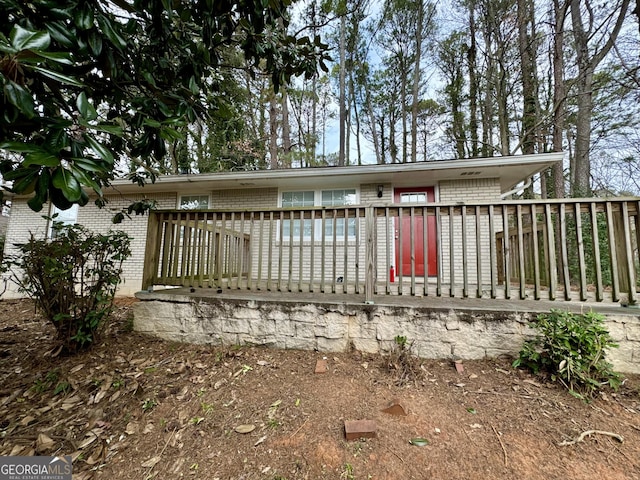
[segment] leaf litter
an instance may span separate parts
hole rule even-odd
[[[620,392],[601,396],[588,406],[546,380],[511,368],[508,361],[465,362],[464,383],[446,361],[423,361],[419,368],[426,374],[420,382],[399,387],[386,370],[382,357],[355,352],[331,355],[339,368],[322,377],[311,374],[315,352],[285,351],[251,347],[184,346],[147,337],[129,331],[131,299],[122,299],[114,310],[114,320],[99,345],[74,357],[42,355],[52,343],[52,329],[38,319],[28,301],[0,301],[0,455],[70,454],[74,461],[74,480],[159,478],[190,476],[204,471],[212,478],[288,478],[334,479],[343,476],[347,463],[357,478],[423,478],[427,467],[432,478],[446,478],[454,468],[461,478],[519,478],[538,479],[590,478],[596,471],[601,478],[640,478],[640,468],[635,460],[640,457],[640,405],[638,376],[629,376]],[[378,424],[379,437],[360,442],[345,442],[341,426],[345,419],[373,418]],[[379,412],[392,398],[401,398],[411,413],[401,420]],[[421,432],[437,432],[425,449],[416,449],[406,439],[421,439]],[[69,387],[56,393],[56,382],[46,386],[42,380],[55,375]],[[157,404],[146,413],[140,406],[148,398]],[[254,428],[241,435],[232,434],[242,424]],[[569,457],[555,446],[560,443],[573,452]],[[468,424],[469,412],[483,422]]]

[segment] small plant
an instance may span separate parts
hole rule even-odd
[[[119,389],[125,385],[125,381],[123,379],[119,378],[118,378],[113,381],[111,386],[114,390],[118,390]]]
[[[391,351],[385,360],[387,370],[395,376],[397,385],[401,386],[416,381],[422,376],[422,372],[418,363],[417,358],[411,353],[412,344],[409,343],[407,337],[398,335],[394,339],[394,343]]]
[[[280,422],[275,418],[269,418],[267,422],[267,426],[272,429],[276,429],[277,428],[280,426]]]
[[[68,352],[75,352],[95,342],[111,311],[116,289],[121,280],[122,263],[130,254],[130,238],[123,232],[112,232],[105,235],[93,233],[79,225],[63,226],[59,223],[53,223],[54,239],[37,239],[32,235],[27,243],[16,245],[20,253],[8,259],[7,264],[12,271],[12,278],[27,295],[32,298],[45,317],[53,324],[63,348]]]
[[[344,470],[341,475],[340,479],[351,480],[355,480],[354,472],[354,468],[353,467],[350,463],[346,463],[344,466]]]
[[[34,385],[31,388],[35,393],[40,394],[52,389],[54,385],[58,385],[59,373],[57,370],[51,370],[45,374],[44,378],[38,378],[34,381]],[[60,393],[56,388],[56,394]]]
[[[71,389],[71,385],[67,382],[66,381],[62,381],[57,384],[54,390],[54,395],[58,395],[58,394],[62,393],[66,395],[69,391]]]
[[[154,407],[156,407],[158,403],[155,399],[148,398],[143,401],[142,406],[143,412],[147,413],[147,412],[151,411]]]
[[[558,381],[567,388],[572,395],[588,401],[601,387],[607,385],[615,390],[619,387],[621,380],[618,374],[613,371],[612,365],[605,360],[606,349],[617,347],[604,326],[604,316],[591,312],[580,314],[552,309],[550,314],[541,314],[532,322],[539,335],[534,339],[526,341],[518,357],[513,363],[514,367],[524,366],[536,373],[543,371],[550,372],[552,381]]]
[[[193,417],[190,419],[190,423],[195,426],[200,424],[203,420],[204,422],[204,417],[199,417],[195,416],[197,417]]]
[[[214,404],[212,404],[205,402],[201,402],[201,406],[202,410],[205,415],[208,415],[212,413],[214,409]]]

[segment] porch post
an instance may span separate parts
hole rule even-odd
[[[365,237],[366,241],[365,260],[366,267],[365,270],[365,303],[369,304],[373,304],[374,291],[376,278],[376,253],[375,230],[375,211],[373,206],[369,206],[365,208]]]
[[[147,229],[147,238],[144,261],[143,268],[142,284],[141,287],[143,290],[147,290],[152,287],[157,275],[157,269],[159,257],[161,229],[161,224],[158,218],[158,213],[154,211],[149,211],[149,215]]]

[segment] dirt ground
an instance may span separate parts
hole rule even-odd
[[[131,332],[131,299],[120,301],[107,332],[93,349],[73,357],[53,357],[53,328],[39,318],[29,301],[0,301],[0,455],[73,455],[75,479],[84,479],[280,479],[640,479],[640,377],[628,376],[618,393],[605,393],[588,405],[542,378],[511,368],[509,359],[465,362],[460,373],[450,361],[422,361],[418,366],[423,378],[406,386],[396,386],[396,374],[388,369],[388,358],[351,352],[338,354],[245,347],[192,346],[161,341]],[[377,437],[346,442],[344,421],[374,420]],[[396,399],[408,414],[393,415],[382,411]],[[326,357],[327,373],[314,373],[316,362]],[[410,441],[424,437],[427,445],[417,446]],[[250,433],[238,433],[244,425]]]

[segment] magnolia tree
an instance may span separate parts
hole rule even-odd
[[[0,9],[5,19],[0,25],[0,84],[2,108],[0,115],[0,173],[13,193],[30,195],[29,206],[39,212],[48,200],[61,209],[88,202],[87,190],[96,192],[98,205],[105,203],[101,192],[119,173],[127,173],[133,182],[141,184],[155,179],[154,163],[166,154],[166,145],[184,134],[185,126],[206,113],[222,69],[243,68],[257,75],[269,75],[276,89],[295,75],[313,76],[319,67],[325,69],[326,47],[319,38],[287,33],[289,0],[202,0],[170,2],[163,0],[38,0],[27,2],[16,0],[0,0]],[[241,60],[229,65],[230,51]],[[123,172],[118,172],[119,164],[124,161]]]

